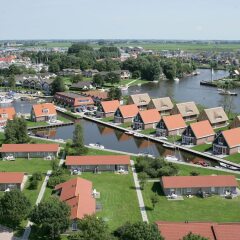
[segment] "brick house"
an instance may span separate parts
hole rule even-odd
[[[23,190],[24,184],[24,177],[25,177],[24,173],[18,172],[0,172],[0,191],[4,191],[8,189],[16,189]]]
[[[175,114],[177,115],[163,116],[159,122],[156,127],[156,136],[161,136],[165,137],[168,136],[181,135],[182,133],[185,129],[187,127],[185,122],[180,114]]]
[[[15,109],[13,107],[10,107],[6,108],[0,108],[0,127],[6,126],[7,120],[13,120],[13,119],[16,115]]]
[[[108,117],[113,117],[116,111],[120,105],[120,102],[117,100],[114,100],[110,101],[101,101],[99,105],[98,106],[96,113],[96,116],[99,117],[103,118]]]
[[[161,115],[162,116],[166,115],[170,115],[171,112],[173,108],[173,104],[170,98],[168,97],[163,97],[165,98],[161,98],[151,99],[151,100],[148,105],[148,109],[154,109],[154,108],[158,110]]]
[[[213,153],[217,155],[229,155],[237,153],[240,153],[240,128],[233,128],[235,129],[226,130],[217,135],[213,142]]]
[[[142,93],[144,94],[140,94],[130,95],[128,100],[128,104],[135,104],[139,109],[140,110],[146,110],[148,105],[151,100],[150,95],[149,97],[148,93]]]
[[[89,97],[91,97],[93,100],[95,105],[97,105],[102,101],[104,101],[109,100],[108,93],[107,91],[93,90],[88,91],[82,92],[82,95]]]
[[[208,120],[213,128],[217,128],[226,126],[228,123],[228,118],[223,108],[221,107],[215,107],[217,108],[204,109],[200,114],[198,118],[199,121],[206,120]]]
[[[139,111],[139,113],[134,117],[133,124],[133,129],[138,129],[143,130],[145,129],[156,128],[157,123],[160,121],[161,117],[159,113],[156,109],[148,109],[150,110]]]
[[[133,122],[134,117],[136,116],[139,111],[138,106],[134,104],[129,104],[131,105],[125,105],[119,106],[114,115],[114,122],[117,123],[122,123]]]
[[[172,114],[181,114],[182,116],[185,121],[192,121],[197,120],[199,113],[199,111],[195,103],[193,102],[187,102],[183,103],[179,103],[175,105],[171,113]]]
[[[179,196],[192,194],[190,195],[195,195],[202,192],[214,194],[219,195],[224,195],[226,191],[229,191],[233,193],[237,193],[236,192],[238,185],[236,178],[232,175],[214,175],[210,176],[165,176],[161,178],[161,184],[165,195],[167,196],[173,194],[175,194]]]
[[[204,120],[206,121],[195,122],[197,123],[191,123],[185,130],[182,135],[182,144],[189,145],[198,145],[203,144],[207,142],[213,142],[213,141],[215,137],[215,133],[211,125],[208,120]]]
[[[130,157],[125,155],[99,155],[97,156],[68,156],[67,155],[65,164],[70,171],[76,170],[82,172],[92,172],[113,171],[117,171],[121,170],[128,171],[128,170],[130,163]]]
[[[57,157],[58,156],[59,148],[59,144],[3,144],[1,150],[0,148],[0,152],[3,158],[5,157],[12,156],[16,158],[40,158],[49,157],[49,156],[53,159]]]
[[[57,114],[56,109],[54,104],[50,103],[44,103],[42,104],[37,104],[32,106],[31,115],[31,120],[35,122],[50,121],[51,121],[57,120]]]

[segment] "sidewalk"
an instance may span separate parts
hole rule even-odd
[[[134,165],[134,161],[132,160],[129,162],[131,163],[131,167],[133,175],[134,182],[137,194],[139,205],[140,210],[142,217],[142,219],[143,221],[148,223],[149,222],[148,219],[144,203],[141,190],[138,178]]]

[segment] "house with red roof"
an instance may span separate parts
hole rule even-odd
[[[72,221],[72,226],[74,229],[75,222],[76,220],[81,219],[86,215],[91,215],[95,213],[96,211],[96,201],[93,196],[93,190],[92,182],[88,180],[81,178],[77,177],[69,180],[65,182],[59,184],[55,186],[55,190],[57,195],[59,195],[59,199],[64,202],[71,207],[71,214],[70,218]]]
[[[96,116],[101,118],[112,117],[113,117],[116,111],[120,105],[120,102],[117,100],[113,100],[109,101],[101,101],[98,106],[96,113]]]
[[[131,105],[125,105],[119,106],[114,115],[114,122],[117,123],[122,123],[133,122],[134,117],[136,116],[139,111],[138,106],[134,104],[129,104]]]
[[[58,156],[59,148],[59,144],[3,144],[0,150],[0,152],[3,158],[7,157],[22,158],[44,158],[53,159],[57,157]]]
[[[237,153],[240,153],[240,128],[234,128],[232,129],[223,131],[215,137],[214,141],[213,142],[213,153],[216,155],[229,155]]]
[[[139,111],[139,113],[134,117],[133,124],[133,129],[138,129],[143,130],[145,129],[156,128],[157,123],[161,120],[161,117],[157,109],[151,109],[147,110]]]
[[[159,122],[156,127],[156,136],[161,136],[165,137],[168,136],[181,135],[186,128],[187,126],[184,120],[181,115],[182,114],[177,114],[175,115],[163,116],[161,120]]]
[[[54,104],[50,103],[43,103],[41,104],[36,104],[32,106],[31,115],[31,120],[35,122],[49,121],[53,121],[57,120],[57,114],[56,109]]]
[[[239,240],[240,238],[240,223],[225,223],[203,222],[173,222],[157,221],[156,223],[159,230],[161,234],[164,238],[166,240],[177,240],[182,239],[191,232],[192,233],[196,235],[199,235],[210,240]]]
[[[1,127],[6,126],[7,120],[13,120],[13,119],[16,115],[15,109],[12,107],[8,107],[6,108],[0,108],[0,125]]]
[[[65,163],[66,167],[72,171],[83,172],[92,172],[113,171],[123,171],[127,172],[130,164],[130,156],[122,155],[96,155],[92,156],[67,156],[66,159]]]
[[[22,190],[24,186],[24,181],[25,177],[24,173],[18,172],[0,172],[0,191],[4,191],[8,189],[17,189]]]
[[[223,195],[228,191],[234,194],[238,186],[235,176],[231,175],[213,175],[211,176],[165,176],[161,178],[161,183],[164,194],[167,196],[174,194],[179,196],[186,195],[194,195],[204,193]]]
[[[215,133],[211,125],[208,120],[204,120],[206,121],[203,121],[192,123],[186,128],[182,135],[182,144],[187,145],[198,145],[208,143],[212,143],[215,137]]]

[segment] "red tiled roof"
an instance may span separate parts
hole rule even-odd
[[[55,186],[55,190],[61,190],[60,196],[60,200],[65,202],[70,206],[71,210],[71,219],[80,219],[84,217],[84,215],[90,215],[94,213],[95,213],[96,207],[96,202],[92,195],[92,182],[89,181],[78,177],[77,178],[71,179],[69,181],[59,184]]]
[[[240,128],[233,128],[235,129],[226,130],[222,132],[222,134],[227,143],[230,148],[238,146],[240,146]]]
[[[24,177],[24,173],[16,172],[0,172],[0,184],[9,183],[17,183],[21,184],[23,181]]]
[[[182,114],[175,114],[177,115],[163,116],[162,118],[168,130],[170,130],[181,129],[186,127],[186,124],[181,115]]]
[[[139,111],[138,107],[136,106],[138,105],[132,104],[128,105],[119,106],[119,109],[121,113],[123,118],[135,117]]]
[[[5,119],[6,118],[2,115],[4,114],[7,114],[7,118],[6,119],[11,120],[13,119],[16,114],[15,109],[13,107],[10,107],[6,108],[0,108],[0,115],[1,119]]]
[[[84,94],[89,96],[101,99],[108,99],[108,92],[104,91],[93,90],[89,91],[86,91]]]
[[[221,223],[223,224],[218,224],[213,227],[215,234],[217,240],[239,240],[240,238],[240,223]]]
[[[93,105],[94,103],[93,99],[90,97],[86,97],[82,96],[78,98],[75,98],[74,105],[75,106],[89,105]]]
[[[207,120],[203,121],[201,121],[194,123],[190,124],[190,126],[196,138],[202,138],[208,136],[215,135],[215,133],[209,121]]]
[[[129,165],[130,163],[130,157],[125,155],[101,155],[97,156],[95,155],[93,156],[68,156],[67,155],[65,164],[68,165],[112,165],[125,164]]]
[[[0,148],[0,152],[4,153],[9,152],[29,152],[57,152],[59,148],[59,144],[3,144],[1,150]]]
[[[233,187],[238,186],[238,184],[234,176],[230,175],[220,175],[216,176],[168,176],[162,177],[162,183],[164,188],[188,188],[215,187],[228,187],[226,186]]]
[[[44,103],[42,104],[37,104],[32,106],[35,116],[38,117],[51,115],[55,115],[57,114],[56,109],[54,104],[50,103]],[[43,111],[48,110],[45,112]]]
[[[110,101],[102,101],[101,104],[103,109],[105,113],[110,113],[115,112],[120,105],[120,102],[117,100],[114,100]]]
[[[156,223],[158,227],[158,228],[165,240],[177,240],[181,239],[185,236],[191,232],[194,234],[203,236],[204,237],[209,239],[210,240],[215,240],[214,235],[212,229],[212,223],[192,223],[164,222],[158,222]]]
[[[158,111],[159,110],[154,109],[150,109],[148,110],[140,111],[139,113],[141,117],[143,122],[144,122],[144,124],[152,123],[156,123],[160,121],[161,117]]]

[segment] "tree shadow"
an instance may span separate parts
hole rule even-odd
[[[163,193],[162,187],[160,183],[161,182],[154,182],[152,188],[151,187],[152,192],[156,193],[160,196],[164,196],[164,191]]]

